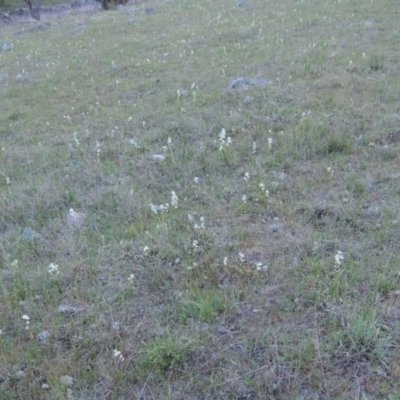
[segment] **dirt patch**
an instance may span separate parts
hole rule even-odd
[[[101,4],[95,0],[75,0],[64,3],[50,6],[41,6],[40,9],[41,21],[47,21],[67,15],[85,12],[93,12],[101,9]],[[28,7],[20,7],[15,9],[0,12],[0,27],[6,25],[17,23],[25,23],[34,21],[32,18]]]

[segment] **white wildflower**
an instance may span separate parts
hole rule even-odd
[[[48,267],[48,270],[49,274],[54,275],[58,275],[59,273],[59,269],[58,265],[54,263],[50,263]]]
[[[342,265],[344,258],[343,253],[339,250],[338,250],[335,256],[335,267],[340,267],[338,266]]]
[[[175,207],[173,208],[178,208],[178,200],[179,200],[177,195],[176,195],[175,191],[171,191],[171,206]]]
[[[240,252],[239,255],[240,262],[243,263],[246,261],[245,255],[244,254]]]
[[[242,178],[246,181],[250,180],[249,179],[249,172],[247,172],[244,174],[244,178]]]

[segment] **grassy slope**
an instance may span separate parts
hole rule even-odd
[[[398,1],[331,1],[249,0],[239,8],[232,0],[178,0],[137,4],[108,12],[75,15],[52,21],[48,29],[29,32],[32,25],[8,26],[1,33],[1,42],[13,43],[13,50],[0,52],[0,140],[0,297],[0,391],[5,399],[120,398],[173,399],[399,399],[399,357],[399,146],[400,141]],[[231,77],[260,75],[271,81],[267,88],[225,89]],[[83,229],[70,230],[65,223],[69,208],[87,214]],[[179,197],[178,207],[155,215],[149,205],[171,203],[171,190]],[[27,225],[44,236],[44,241],[26,242],[19,236]],[[79,305],[84,310],[70,316],[56,311],[61,302]],[[218,136],[223,127],[233,143],[219,151]],[[36,334],[48,330],[51,336],[45,344],[38,341]],[[59,378],[65,374],[74,378],[69,391]],[[150,161],[152,155],[166,153],[164,163]],[[58,264],[59,274],[48,273],[49,263]],[[187,90],[187,96],[178,96],[177,91]],[[155,13],[143,13],[151,5]],[[22,315],[31,318],[28,327]]]

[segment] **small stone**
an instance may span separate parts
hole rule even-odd
[[[68,386],[72,386],[73,384],[73,378],[67,375],[64,375],[60,377],[60,382],[65,385]]]
[[[12,49],[13,47],[14,46],[10,43],[4,43],[2,44],[1,45],[1,50],[4,51],[8,51]]]
[[[75,211],[71,208],[68,213],[67,218],[67,223],[69,227],[74,228],[80,229],[83,227],[86,216],[86,214],[78,212]]]
[[[265,87],[270,83],[266,80],[262,78],[252,77],[237,77],[232,79],[228,85],[228,89],[235,89],[246,88],[250,86]]]
[[[41,388],[42,386],[42,390],[43,389],[47,390],[51,388],[50,387],[48,384],[42,384]]]
[[[159,154],[155,154],[151,156],[151,160],[157,162],[163,162],[165,159],[166,158],[165,155]]]
[[[181,258],[176,258],[174,262],[175,265],[179,265],[181,260],[179,259]]]
[[[26,373],[24,371],[20,370],[19,369],[16,373],[17,380],[18,379],[23,379],[26,375]]]
[[[72,314],[84,311],[84,307],[79,306],[68,303],[63,303],[59,305],[57,311],[60,313],[68,313]]]
[[[51,336],[50,332],[46,330],[47,331],[43,331],[38,334],[37,337],[40,342],[46,343],[48,338]]]
[[[36,26],[30,29],[30,32],[33,32],[48,29],[46,28],[50,27],[50,23],[38,23]]]
[[[269,231],[275,233],[279,231],[283,226],[282,224],[276,221],[276,222],[273,223],[269,225],[269,228],[268,226]]]
[[[32,241],[36,239],[38,240],[42,240],[44,239],[42,235],[38,233],[31,228],[29,227],[25,227],[21,235],[21,239],[28,241]]]

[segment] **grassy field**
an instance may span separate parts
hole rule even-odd
[[[55,399],[198,399],[345,400],[400,399],[400,31],[398,0],[247,0],[240,5],[234,0],[151,0],[107,11],[78,12],[38,23],[33,21],[2,26],[0,36],[0,396],[1,400]],[[268,84],[228,88],[234,77],[256,78]]]

